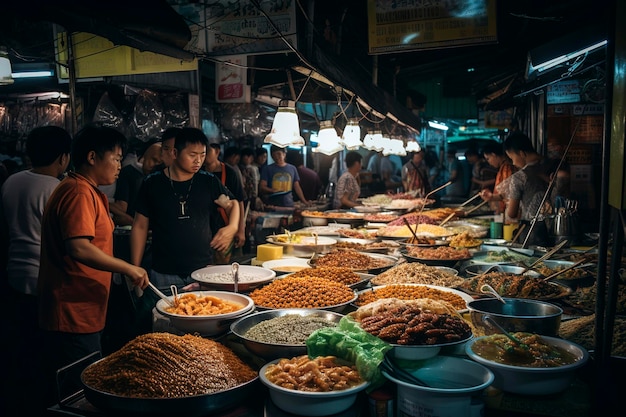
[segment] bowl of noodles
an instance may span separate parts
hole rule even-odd
[[[197,333],[203,336],[213,336],[225,333],[233,321],[252,312],[255,306],[254,301],[246,295],[232,292],[220,291],[193,291],[179,294],[174,303],[174,296],[170,296],[166,299],[175,304],[172,306],[162,299],[155,304],[157,312],[169,319],[170,323],[179,330],[188,333]]]

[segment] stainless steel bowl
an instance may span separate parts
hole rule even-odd
[[[496,264],[467,264],[462,270],[462,274],[471,277],[479,275],[486,271],[491,267],[490,272],[502,272],[520,275],[526,268],[512,265]],[[531,270],[524,272],[524,275],[534,276],[539,277],[540,275],[538,272]]]
[[[242,318],[234,322],[230,326],[230,331],[241,339],[244,345],[250,352],[267,360],[271,360],[279,358],[292,358],[292,357],[306,354],[307,349],[305,344],[290,344],[268,343],[257,341],[246,337],[245,335],[248,330],[254,326],[264,321],[283,316],[293,314],[297,314],[303,316],[313,316],[320,317],[333,322],[338,323],[343,315],[335,312],[312,309],[278,309],[258,312]]]
[[[468,304],[471,320],[477,330],[487,335],[499,333],[499,329],[495,329],[484,323],[484,317],[489,316],[509,332],[526,332],[549,336],[557,336],[563,311],[559,306],[543,301],[515,298],[504,298],[505,304],[495,298],[471,300]]]

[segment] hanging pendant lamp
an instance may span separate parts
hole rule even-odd
[[[0,46],[0,85],[10,85],[14,83],[14,79],[12,77],[12,72],[11,63],[9,59],[7,50],[5,46]]]
[[[300,134],[299,122],[295,107],[283,106],[285,107],[279,107],[274,118],[271,131],[264,139],[264,143],[269,143],[284,148],[288,146],[305,146],[305,140]]]
[[[364,146],[364,144],[361,140],[361,130],[357,119],[350,119],[345,127],[342,137],[345,145],[346,149],[351,150],[358,150],[359,148]]]
[[[379,152],[383,150],[383,138],[381,130],[373,130],[366,135],[364,139],[364,147],[369,150]]]
[[[421,147],[417,141],[413,139],[409,139],[406,144],[406,151],[409,152],[419,152],[421,149]]]
[[[326,155],[332,155],[343,150],[344,146],[343,140],[338,135],[331,121],[320,121],[320,129],[317,138],[318,146],[313,148],[312,147],[312,152],[318,153],[322,153]]]

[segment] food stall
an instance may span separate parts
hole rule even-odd
[[[171,317],[164,299],[154,323],[153,334],[189,335],[192,329],[205,339],[218,342],[256,371],[264,374],[230,388],[219,389],[216,393],[175,398],[125,399],[123,394],[108,395],[83,377],[84,391],[49,410],[54,414],[76,415],[141,414],[137,408],[165,411],[175,409],[194,415],[259,416],[263,415],[292,416],[295,402],[308,404],[300,411],[312,416],[333,414],[351,416],[410,415],[418,407],[430,407],[435,414],[454,403],[457,411],[467,406],[484,416],[524,415],[587,416],[593,404],[589,376],[594,345],[592,338],[596,254],[592,235],[585,246],[558,245],[552,248],[523,248],[509,240],[490,238],[491,215],[466,216],[471,207],[431,208],[428,200],[385,195],[368,197],[355,210],[328,210],[322,207],[298,209],[298,220],[280,221],[261,237],[252,266],[210,266],[191,275],[198,283],[198,297],[209,294],[222,301],[234,295],[246,300],[245,310],[216,317]],[[343,393],[311,395],[279,384],[273,373],[290,375],[281,358],[314,368],[346,366],[347,372],[358,372],[361,378],[347,384]],[[527,364],[499,364],[481,355],[477,342],[503,344],[502,351],[523,347],[522,362],[534,355],[532,347],[545,343],[564,355],[563,363],[542,364],[528,372]],[[625,356],[623,334],[616,334],[613,355]],[[339,357],[339,363],[323,364],[310,362],[319,354]],[[465,367],[480,377],[465,381],[456,371]],[[619,293],[618,314],[626,313],[626,292]],[[437,382],[431,370],[433,366],[444,381]],[[210,334],[200,319],[212,322]],[[246,404],[232,400],[246,394]],[[175,353],[161,359],[177,362]],[[336,409],[333,394],[343,399]],[[503,338],[502,331],[508,332],[512,339]],[[520,342],[511,348],[511,339]],[[94,365],[82,364],[89,371]],[[485,316],[497,324],[486,323]]]

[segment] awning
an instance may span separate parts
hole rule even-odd
[[[14,13],[23,19],[35,21],[49,21],[57,24],[70,32],[85,32],[101,36],[118,45],[127,45],[142,51],[148,51],[188,61],[194,60],[195,55],[183,49],[191,39],[191,31],[181,15],[176,12],[165,0],[152,0],[147,4],[123,0],[22,0],[15,2],[10,2],[5,11],[9,13]]]
[[[388,118],[403,126],[417,131],[421,130],[422,120],[385,91],[376,85],[364,74],[356,71],[339,57],[326,53],[315,45],[309,63],[313,68],[303,64],[292,66],[293,70],[303,75],[312,77],[318,81],[334,87],[340,87],[348,96],[353,96],[358,100],[359,104],[379,118],[383,119]]]

